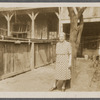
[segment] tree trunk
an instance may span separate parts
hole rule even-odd
[[[76,12],[75,12],[73,7],[68,7],[68,9],[70,20],[70,40],[72,47],[72,67],[71,68],[72,78],[71,85],[72,83],[72,87],[75,82],[76,76],[77,78],[76,64],[76,59],[79,46],[81,38],[81,36],[83,28],[83,15],[82,15],[84,11],[86,8],[87,7],[81,7],[83,8],[77,7],[76,6],[77,13],[76,15]],[[78,24],[78,19],[80,21]]]
[[[83,29],[83,16],[81,16],[80,22],[78,26],[78,18],[74,16],[73,15],[73,19],[71,19],[71,23],[70,32],[70,41],[72,45],[72,70],[71,68],[72,76],[72,83],[71,81],[72,87],[75,82],[75,80],[77,77],[76,63],[77,54],[80,43],[82,31]]]
[[[71,70],[72,76],[72,86],[74,84],[76,75],[76,62],[77,52],[76,43],[74,41],[70,40],[72,45],[72,66]],[[78,31],[73,31],[73,34],[76,34],[77,32]],[[72,35],[70,36],[74,38],[74,35]]]

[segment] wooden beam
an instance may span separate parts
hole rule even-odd
[[[59,20],[59,36],[61,33],[61,20]]]
[[[55,13],[58,19],[60,19],[60,17],[58,13],[56,11]]]
[[[34,21],[39,13],[38,11],[35,15],[33,11],[31,13],[27,13],[28,15],[31,19],[31,21],[34,17]]]
[[[58,8],[59,14],[61,14],[61,11],[62,7],[60,7]]]
[[[35,26],[34,21],[34,15],[35,17],[34,12],[32,12],[31,16],[32,20],[31,18],[32,22],[32,29],[31,38],[34,38],[34,24]]]
[[[61,33],[63,29],[62,30],[61,19],[61,8],[59,8],[59,13],[55,12],[56,15],[59,21],[58,33],[61,34]]]
[[[31,19],[32,21],[32,16],[29,12],[28,15]]]
[[[9,12],[4,14],[3,14],[6,20],[7,20],[7,24],[8,36],[12,35],[11,34],[10,29],[10,23],[11,19],[14,14],[15,13],[10,14]]]
[[[9,17],[10,21],[11,19],[15,13],[12,13]]]
[[[32,22],[31,29],[32,30],[31,33],[31,38],[34,39],[34,30],[35,20],[37,16],[39,13],[38,11],[35,15],[33,11],[30,13],[28,13],[29,17],[30,17]],[[32,42],[31,47],[30,58],[31,56],[30,62],[31,70],[35,69],[34,68],[34,42]]]
[[[7,24],[8,32],[8,36],[10,36],[11,35],[10,30],[10,20],[7,20]]]
[[[35,15],[33,11],[32,11],[31,13],[27,13],[31,20],[32,20],[32,23],[31,28],[32,26],[31,30],[32,30],[31,34],[31,38],[34,38],[34,22],[36,18],[39,13],[38,11]]]
[[[34,16],[34,21],[39,13],[38,11]]]
[[[59,21],[58,32],[59,35],[61,32],[61,28],[60,30],[61,26],[61,18],[59,13],[55,12],[56,15]]]
[[[30,12],[32,13],[27,13],[31,20],[32,21],[31,28],[32,32],[31,30],[31,38],[34,38],[34,12]]]
[[[63,30],[63,25],[62,27],[61,19],[63,8],[61,7],[58,8],[59,11],[54,13],[56,14],[56,15],[59,20],[59,25],[58,30],[59,34],[61,34]]]

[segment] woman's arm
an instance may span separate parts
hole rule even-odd
[[[58,46],[57,45],[58,43],[56,45],[56,54],[57,56]]]
[[[69,67],[71,67],[72,63],[72,55],[70,53],[69,58]]]
[[[72,63],[72,48],[70,42],[69,44],[69,67],[71,67]]]

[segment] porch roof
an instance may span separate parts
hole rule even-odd
[[[46,7],[45,6],[43,7],[0,7],[0,11],[15,11],[20,10],[18,11],[23,10],[27,10],[38,9],[43,8],[41,9],[48,8],[46,9],[51,8],[58,8],[56,7],[48,7],[50,6]]]

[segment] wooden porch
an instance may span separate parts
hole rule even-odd
[[[58,15],[59,17],[58,8],[49,8],[47,9],[41,9],[15,10],[10,11],[8,10],[0,11],[0,21],[1,19],[0,28],[0,60],[0,79],[2,79],[16,75],[42,66],[55,62],[55,58],[56,54],[55,53],[56,47],[56,43],[58,39],[59,27],[59,20]]]

